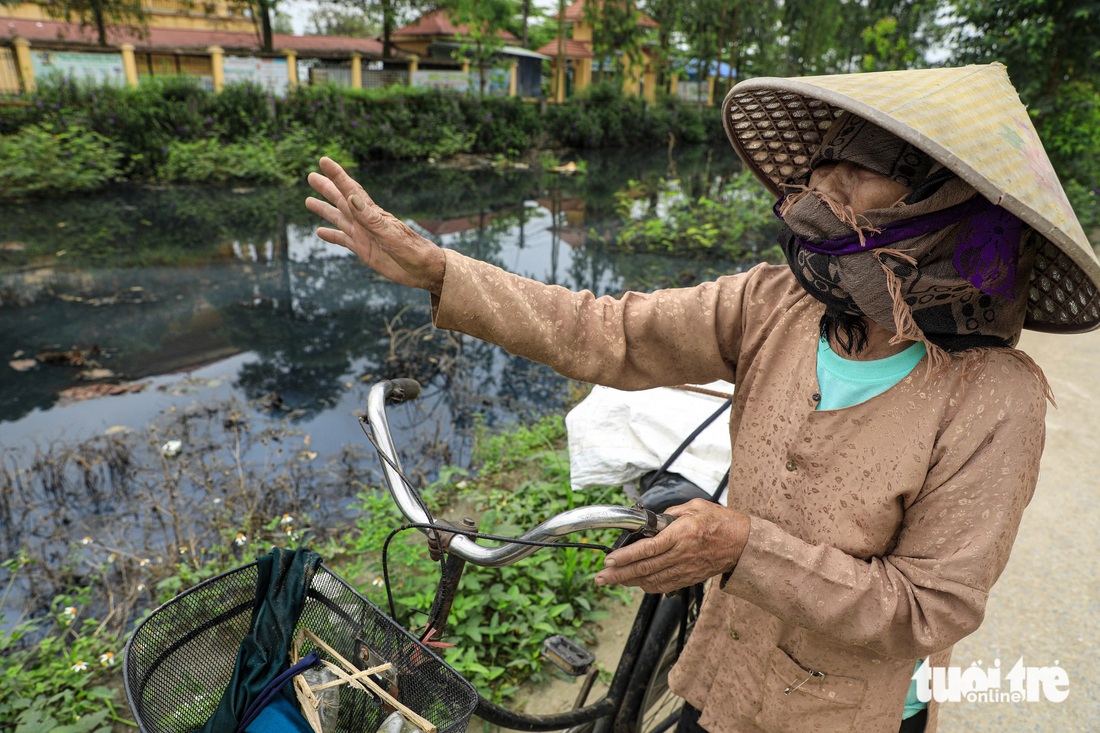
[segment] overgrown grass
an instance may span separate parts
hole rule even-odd
[[[166,547],[141,551],[105,536],[77,539],[59,554],[11,548],[0,578],[7,589],[0,601],[0,617],[7,619],[0,635],[0,729],[20,732],[125,730],[132,726],[121,691],[120,664],[124,639],[136,617],[200,581],[264,554],[270,546],[315,545],[331,567],[384,608],[386,599],[376,580],[381,576],[381,549],[387,535],[401,523],[391,499],[376,487],[359,484],[358,516],[347,526],[327,525],[323,534],[303,513],[307,506],[287,500],[300,492],[324,495],[308,449],[292,431],[246,426],[237,412],[211,411],[194,415],[180,456],[166,460],[160,445],[168,436],[163,426],[151,428],[148,455],[111,440],[64,454],[86,470],[83,490],[72,483],[65,465],[39,459],[37,471],[58,502],[80,490],[102,497],[109,474],[128,488],[133,502],[160,516]],[[594,626],[621,592],[597,588],[590,579],[602,564],[602,553],[594,550],[545,550],[511,567],[491,570],[469,567],[452,611],[445,658],[487,695],[503,701],[525,682],[545,675],[538,654],[542,639],[557,632],[591,641]],[[449,504],[480,515],[482,530],[510,536],[578,503],[626,503],[618,490],[606,489],[578,496],[569,490],[564,423],[560,416],[496,435],[484,432],[478,437],[474,469],[446,468],[424,494],[435,509]],[[423,624],[438,575],[421,535],[411,532],[394,543],[389,564],[400,620],[412,628]],[[248,455],[234,440],[267,442],[276,450],[254,466],[246,460],[225,462],[219,455]],[[34,498],[28,475],[0,475],[18,497]],[[11,606],[11,588],[27,602],[53,588],[42,603],[22,610]],[[160,487],[159,498],[144,495],[145,476]],[[611,532],[584,538],[591,543],[611,543]],[[206,425],[218,425],[231,437],[208,432]],[[345,457],[323,471],[330,478]],[[280,513],[278,507],[295,507],[296,514]]]

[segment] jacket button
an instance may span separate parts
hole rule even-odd
[[[796,470],[797,466],[793,460],[788,460],[785,465],[787,470],[792,472]]]
[[[731,630],[729,635],[731,639],[735,641],[739,640],[739,635],[736,630]]]

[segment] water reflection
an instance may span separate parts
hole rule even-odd
[[[418,332],[432,339],[425,297],[377,280],[344,251],[320,242],[312,232],[318,222],[301,205],[309,190],[302,186],[289,189],[121,189],[93,198],[0,207],[0,333],[10,367],[0,369],[0,441],[7,447],[25,435],[18,423],[33,414],[66,411],[65,390],[96,376],[115,383],[193,371],[237,356],[234,390],[258,406],[310,420],[343,403],[364,377],[388,376],[398,369],[443,388],[456,379],[510,415],[521,409],[541,411],[561,404],[554,376],[487,346],[452,343],[452,353],[433,353],[443,337],[395,355],[395,333]],[[434,241],[526,276],[599,294],[648,285],[657,277],[685,284],[720,271],[722,263],[682,263],[611,252],[605,245],[614,234],[615,193],[632,181],[654,181],[676,168],[689,193],[733,172],[731,160],[720,172],[704,151],[687,151],[670,164],[667,154],[590,157],[586,176],[563,177],[530,170],[468,171],[405,165],[361,171],[361,178],[376,200]],[[88,368],[26,365],[45,351],[98,348],[94,373]],[[148,396],[111,397],[138,405]]]

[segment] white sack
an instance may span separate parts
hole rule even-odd
[[[592,486],[631,484],[647,472],[658,469],[689,435],[722,405],[724,398],[671,388],[659,388],[629,392],[598,386],[566,416],[572,488],[578,490]],[[676,460],[668,470],[683,476],[708,492],[716,488],[730,466],[729,408],[709,425]],[[726,382],[714,382],[705,388],[725,394],[732,394],[734,386]]]

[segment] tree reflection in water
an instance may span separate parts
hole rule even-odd
[[[235,392],[259,408],[310,422],[322,419],[358,400],[364,377],[393,376],[398,367],[440,390],[446,418],[465,426],[478,411],[506,420],[560,408],[566,399],[562,379],[483,344],[432,336],[426,297],[376,280],[344,251],[322,243],[312,232],[318,223],[300,203],[309,190],[304,186],[287,189],[121,189],[101,196],[51,203],[0,206],[0,332],[10,362],[56,348],[99,346],[99,366],[114,373],[113,381],[158,379],[239,358],[234,380]],[[693,196],[734,171],[729,157],[722,171],[703,151],[684,151],[671,163],[666,153],[586,156],[588,175],[568,177],[527,170],[467,171],[404,165],[360,171],[359,176],[378,202],[440,244],[536,279],[603,294],[667,283],[688,284],[723,272],[724,263],[686,262],[614,252],[616,194],[630,183],[650,191],[673,167]],[[19,431],[19,421],[35,412],[64,411],[61,392],[89,374],[76,369],[39,365],[28,370],[0,369],[0,440]],[[391,354],[396,333],[420,334],[403,342],[401,355]],[[148,396],[120,397],[136,405]]]

